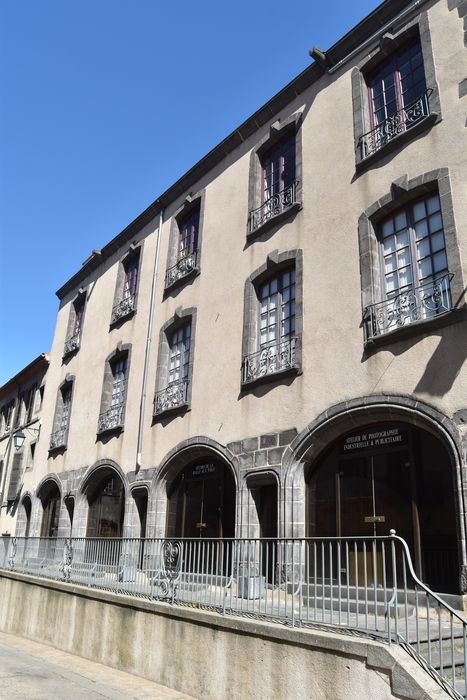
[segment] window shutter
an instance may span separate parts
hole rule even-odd
[[[13,458],[12,467],[9,484],[7,498],[8,501],[12,501],[15,500],[20,484],[22,473],[22,465],[23,453],[22,452],[14,454]]]

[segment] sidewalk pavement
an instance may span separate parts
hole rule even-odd
[[[100,700],[106,699],[115,700],[195,700],[189,696],[153,682],[56,649],[47,645],[13,635],[0,632],[0,698],[11,700]]]

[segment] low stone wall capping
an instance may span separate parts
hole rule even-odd
[[[204,700],[255,698],[259,699],[348,700],[400,698],[404,700],[440,700],[447,696],[406,652],[396,646],[388,646],[373,640],[318,630],[299,629],[202,610],[182,608],[159,602],[147,601],[117,594],[15,573],[0,572],[0,629],[49,644],[55,647],[152,680]]]

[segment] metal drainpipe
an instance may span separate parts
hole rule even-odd
[[[151,347],[153,323],[155,312],[156,289],[160,248],[161,231],[163,222],[164,208],[160,209],[154,266],[151,292],[149,316],[144,364],[142,388],[140,405],[136,459],[136,473],[141,469],[141,455],[143,436],[144,419],[147,387],[148,369]]]
[[[425,0],[417,0],[406,8],[395,17],[378,29],[379,30],[363,42],[353,50],[343,59],[335,65],[328,69],[327,73],[332,74],[338,70],[341,66],[350,60],[366,46],[374,40],[379,37],[396,22],[407,15],[417,7],[425,2]]]

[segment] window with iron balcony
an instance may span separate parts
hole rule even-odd
[[[106,360],[105,367],[103,389],[100,412],[98,420],[98,434],[109,432],[118,432],[123,429],[129,370],[129,350],[129,346],[121,346]]]
[[[154,414],[156,415],[169,411],[186,407],[188,402],[188,389],[190,362],[191,336],[191,320],[183,325],[171,332],[169,336],[169,359],[167,381],[167,385],[162,389],[156,392],[154,403]]]
[[[153,417],[154,421],[169,414],[183,413],[190,410],[191,404],[194,349],[195,345],[197,310],[193,307],[185,309],[178,307],[175,312],[174,316],[167,320],[160,330],[156,375]]]
[[[440,107],[427,15],[422,12],[418,19],[394,35],[387,33],[381,37],[379,45],[370,51],[370,55],[360,67],[353,70],[352,81],[357,167],[362,167],[391,148],[397,147],[440,120]]]
[[[64,347],[63,355],[66,357],[77,351],[81,344],[81,338],[86,298],[84,293],[82,293],[72,302],[70,309],[70,316],[68,325],[67,336]]]
[[[65,449],[67,445],[71,409],[73,386],[73,378],[69,376],[60,387],[58,392],[57,397],[54,421],[54,428],[50,438],[49,451],[53,451]]]
[[[136,306],[138,283],[140,260],[140,248],[133,247],[130,251],[120,263],[118,268],[116,292],[111,317],[111,326],[118,324],[132,315],[136,310]]]
[[[358,223],[358,236],[363,316],[362,325],[367,351],[398,341],[404,337],[429,333],[442,326],[465,321],[467,314],[465,300],[465,286],[454,215],[449,168],[438,168],[409,179],[405,174],[391,184],[390,191],[384,194],[361,214]]]
[[[200,192],[193,198],[189,196],[173,218],[171,228],[165,282],[165,288],[166,292],[177,286],[186,282],[200,272],[200,246],[202,215],[202,207],[204,192]]]
[[[296,149],[295,132],[290,132],[260,156],[261,172],[261,189],[260,204],[249,212],[248,234],[252,234],[269,222],[284,214],[298,203],[297,196],[296,165],[295,151]]]
[[[432,91],[426,85],[420,42],[417,40],[393,56],[375,71],[368,79],[368,96],[371,130],[360,138],[361,159],[365,159],[382,148],[392,140],[415,126],[430,115],[429,97]]]
[[[24,395],[24,422],[28,423],[32,420],[33,416],[34,409],[36,397],[37,385],[35,384],[27,390]]]
[[[450,284],[453,274],[449,274],[439,195],[435,193],[405,206],[379,223],[377,233],[379,252],[381,301],[367,308],[365,314],[366,339],[372,339],[418,321],[424,321],[449,312],[452,307]]]
[[[298,112],[271,124],[268,131],[250,154],[249,173],[247,237],[252,240],[258,235],[292,217],[301,208],[302,188],[302,141],[301,134],[302,114]]]
[[[268,263],[247,280],[245,291],[245,310],[242,371],[241,381],[244,388],[254,383],[276,379],[284,374],[299,373],[301,368],[301,306],[302,270],[301,251],[292,251],[289,253],[273,254],[274,260],[268,259]]]
[[[11,430],[15,406],[15,401],[11,400],[6,404],[2,407],[1,414],[2,421],[1,428],[1,435],[5,435]]]

